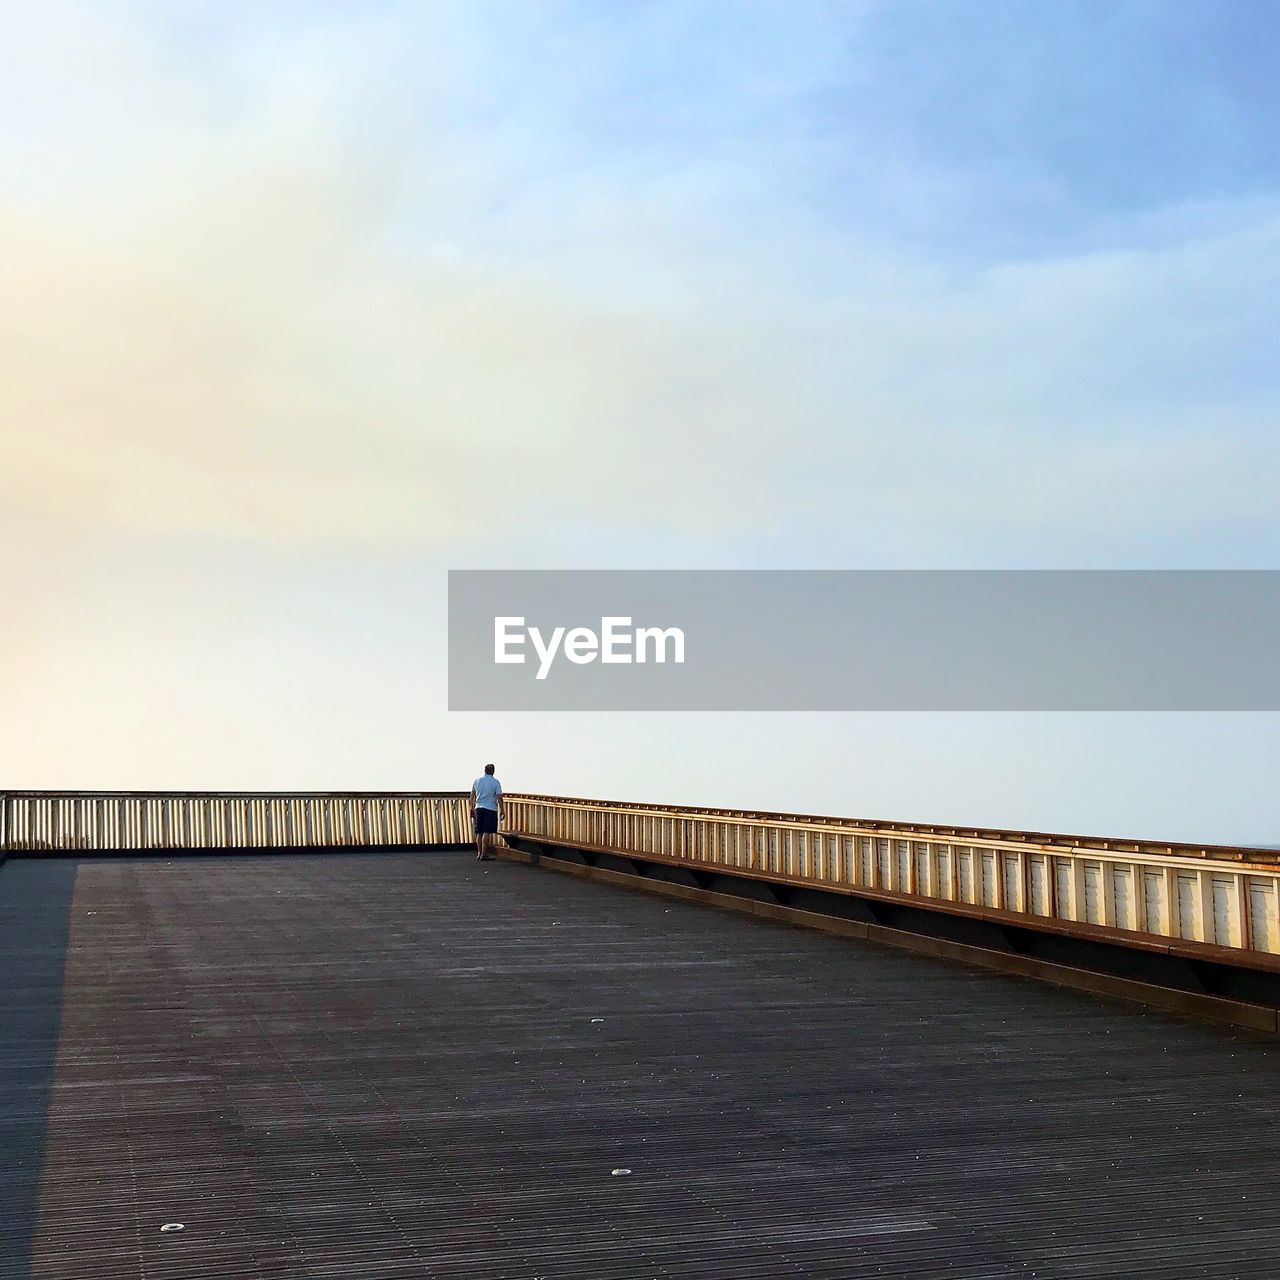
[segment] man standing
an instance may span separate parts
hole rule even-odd
[[[477,844],[477,860],[491,860],[490,849],[497,831],[503,810],[502,787],[494,775],[495,766],[491,763],[485,766],[484,774],[474,781],[471,791],[471,801]]]

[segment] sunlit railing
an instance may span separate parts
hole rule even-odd
[[[1280,954],[1280,855],[1274,851],[755,812],[675,807],[514,794],[506,798],[506,834],[796,885],[918,903],[970,914],[1039,918],[1092,933],[1113,932],[1118,940],[1166,940]],[[10,853],[404,847],[462,844],[472,839],[468,797],[462,792],[333,793],[17,792],[0,792],[0,850]]]
[[[797,885],[940,906],[965,914],[1051,918],[1057,926],[1089,926],[1082,932],[1115,931],[1115,940],[1137,942],[1138,936],[1280,954],[1280,856],[1271,851],[1230,846],[1203,846],[737,811],[685,808],[521,795],[507,797],[506,832],[589,849]]]
[[[462,844],[471,838],[468,795],[457,792],[397,793],[210,793],[0,792],[0,849],[8,853],[382,847]]]

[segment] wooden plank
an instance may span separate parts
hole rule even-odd
[[[46,1123],[32,1276],[65,1278],[464,1277],[1036,1277],[1279,1275],[1280,1137],[1270,1121],[1280,1104],[1276,1043],[902,952],[501,863],[478,865],[465,854],[401,853],[81,860],[66,903],[65,966],[54,1064],[44,1094],[9,1069],[0,1083],[3,1122]],[[14,860],[0,869],[0,949],[37,902],[57,902],[52,878],[66,859]],[[1,954],[11,997],[0,1018],[49,1007],[48,967]],[[13,1214],[34,1171],[5,1164],[0,1213]],[[16,1062],[21,1073],[53,1051],[47,1029]],[[27,1259],[8,1254],[0,1275],[23,1276]]]

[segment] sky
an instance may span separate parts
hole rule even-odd
[[[445,695],[445,573],[456,568],[1280,568],[1278,82],[1280,6],[1248,0],[911,0],[762,3],[146,3],[0,3],[0,681],[0,788],[465,788],[488,758],[512,790],[1185,839],[1280,843],[1275,715],[489,715],[448,713]]]

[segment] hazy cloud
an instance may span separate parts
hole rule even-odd
[[[347,783],[352,760],[402,762],[421,731],[403,707],[444,705],[431,640],[441,620],[414,588],[446,565],[1271,565],[1277,552],[1277,212],[1268,148],[1272,20],[1252,5],[882,3],[722,4],[82,4],[54,1],[7,10],[0,47],[0,468],[9,494],[0,513],[0,588],[13,603],[0,642],[17,694],[10,765],[58,782],[70,741],[80,762],[136,760],[136,785],[181,781],[231,760],[258,779]],[[764,782],[791,748],[763,723],[744,735],[741,763],[758,750]],[[984,758],[1018,768],[1028,745],[988,732]],[[557,730],[554,759],[572,757],[573,733]],[[684,756],[690,787],[712,764]]]

